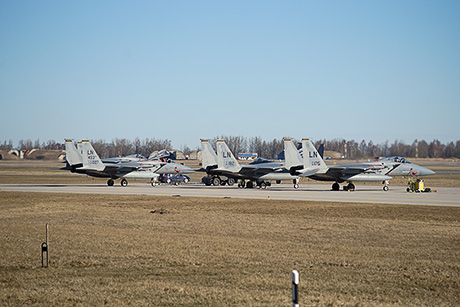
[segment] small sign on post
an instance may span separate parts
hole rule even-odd
[[[291,276],[292,274],[292,306],[295,307],[299,307],[298,298],[298,292],[299,278],[299,274],[297,270],[293,270]]]
[[[41,253],[42,263],[42,267],[48,267],[49,265],[49,252],[48,235],[48,231],[49,227],[47,223],[46,226],[46,232],[45,243],[44,241],[41,245]],[[46,257],[45,255],[46,252]]]

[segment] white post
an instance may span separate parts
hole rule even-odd
[[[292,306],[295,307],[299,307],[298,298],[298,290],[299,278],[299,274],[297,270],[293,270],[291,276],[292,274]]]

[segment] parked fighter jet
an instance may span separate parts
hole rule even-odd
[[[107,182],[108,186],[113,186],[115,178],[122,178],[121,185],[124,186],[128,185],[127,179],[131,178],[138,179],[144,179],[151,180],[152,187],[155,185],[159,174],[190,173],[194,170],[178,163],[170,163],[155,161],[140,161],[122,162],[122,160],[109,160],[109,162],[103,162],[99,157],[90,143],[86,140],[77,143],[78,151],[71,140],[66,140],[66,158],[72,172],[82,173],[94,177],[101,177],[110,178]]]
[[[203,168],[207,170],[208,176],[203,178],[203,182],[208,185],[219,185],[226,180],[228,184],[233,185],[236,180],[240,180],[239,186],[251,188],[256,186],[263,188],[271,185],[271,180],[293,180],[294,188],[298,188],[298,180],[299,176],[292,176],[289,170],[293,164],[288,158],[284,164],[277,162],[270,162],[255,164],[246,164],[240,165],[223,140],[217,140],[217,156],[207,140],[202,140],[202,156]],[[304,174],[313,174],[318,168],[305,168]]]
[[[346,182],[349,184],[343,187],[344,190],[355,190],[355,186],[352,182],[380,182],[384,183],[383,190],[387,192],[388,188],[389,180],[393,178],[389,175],[396,176],[401,176],[415,174],[422,176],[434,174],[431,170],[409,162],[403,158],[399,157],[392,157],[370,162],[366,162],[341,165],[327,166],[309,139],[302,139],[303,158],[305,167],[319,166],[320,170],[316,173],[307,177],[320,181],[336,181],[332,186],[332,190],[337,191],[340,189],[339,183]]]
[[[171,159],[171,155],[168,150],[164,149],[148,158],[140,154],[135,154],[126,156],[101,159],[103,163],[123,163],[138,162],[144,165],[148,164],[150,162],[163,162],[165,163],[161,169],[162,174],[173,174],[177,172],[181,172],[185,174],[194,172],[194,170],[188,167],[178,163]]]
[[[202,178],[202,182],[208,186],[212,185],[217,186],[226,184],[232,186],[236,183],[239,178],[238,176],[233,176],[227,172],[223,172],[218,169],[217,156],[214,150],[208,140],[201,139],[202,157],[202,171],[205,171],[207,175]]]

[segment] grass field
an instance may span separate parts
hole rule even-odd
[[[253,200],[145,196],[0,192],[0,306],[35,305],[111,305],[182,306],[291,306],[291,288],[290,273],[293,268],[300,272],[300,306],[323,306],[426,305],[453,306],[460,305],[460,207],[446,207],[261,200]],[[40,182],[90,180],[80,176],[56,175],[54,168],[0,168],[0,183],[22,183],[31,177]],[[40,244],[45,240],[45,223],[50,224],[50,268],[41,268]]]

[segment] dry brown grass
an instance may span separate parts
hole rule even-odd
[[[290,271],[296,268],[300,273],[300,299],[303,306],[433,305],[450,306],[459,305],[460,260],[460,207],[432,207],[374,204],[327,203],[321,202],[192,198],[178,197],[99,195],[0,192],[0,306],[32,305],[104,305],[195,306],[289,306],[291,294]],[[41,269],[40,244],[44,239],[45,223],[50,223],[50,246],[51,268]]]

